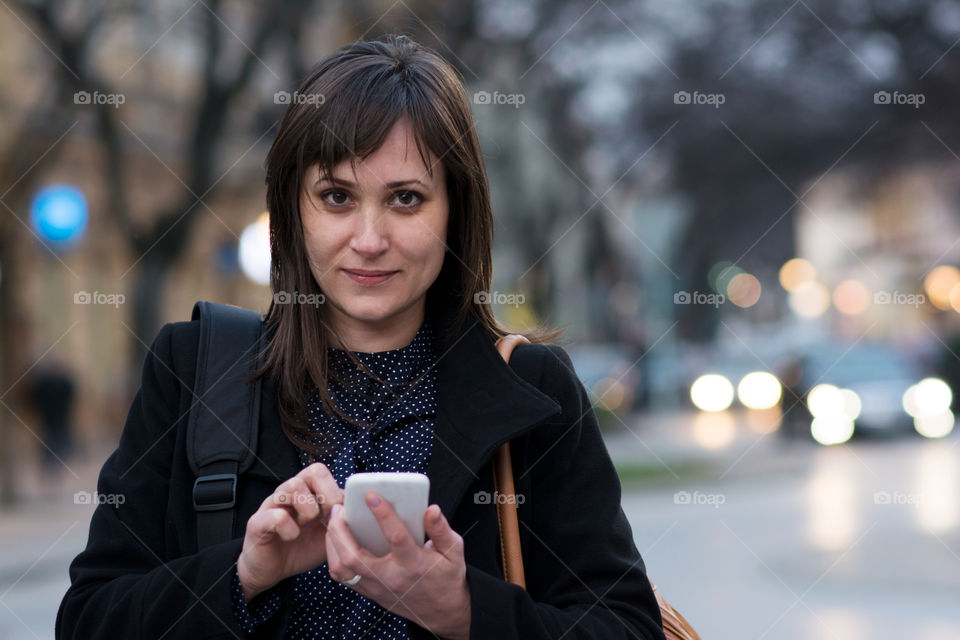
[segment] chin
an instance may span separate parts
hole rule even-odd
[[[354,298],[341,307],[341,312],[354,319],[366,322],[377,322],[385,319],[396,313],[401,309],[401,305],[391,302],[393,301],[373,300],[365,301],[360,299]]]

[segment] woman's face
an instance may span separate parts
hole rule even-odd
[[[428,161],[434,164],[432,178],[420,156],[409,123],[401,118],[392,129],[381,147],[352,169],[348,159],[335,166],[332,176],[321,176],[316,165],[306,174],[300,200],[300,210],[307,253],[311,270],[329,305],[334,328],[343,335],[398,331],[412,336],[422,321],[427,290],[437,277],[443,264],[448,216],[448,202],[442,165],[431,154]]]

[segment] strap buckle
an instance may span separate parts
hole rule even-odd
[[[193,506],[196,511],[213,511],[233,508],[236,501],[236,489],[238,476],[235,472],[226,474],[214,474],[197,477],[193,489]]]

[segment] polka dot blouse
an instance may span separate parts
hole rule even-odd
[[[353,364],[345,351],[328,348],[329,364],[343,380],[343,386],[331,377],[327,389],[343,413],[375,428],[358,427],[323,410],[316,388],[307,406],[311,431],[335,435],[333,453],[317,458],[298,448],[302,468],[317,461],[327,464],[341,489],[349,475],[363,471],[398,471],[427,473],[432,445],[437,403],[437,387],[433,328],[427,318],[409,346],[382,352],[353,352],[363,365],[383,380],[383,385]],[[331,578],[326,562],[316,568],[293,578],[291,619],[285,634],[286,639],[357,639],[372,640],[409,638],[406,620]],[[254,633],[257,626],[277,613],[282,603],[278,586],[258,595],[249,605],[245,602],[239,580],[235,573],[233,596],[235,616],[245,633]]]

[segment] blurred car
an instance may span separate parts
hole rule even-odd
[[[886,343],[819,343],[807,353],[786,354],[776,359],[775,372],[767,371],[756,358],[713,354],[711,365],[701,364],[697,371],[700,375],[688,386],[690,401],[701,411],[724,411],[737,403],[750,409],[762,409],[780,405],[783,412],[779,433],[787,437],[811,438],[823,445],[842,443],[854,436],[893,435],[917,432],[927,437],[941,437],[952,432],[955,417],[950,410],[952,391],[942,379],[925,377],[925,371],[905,353]]]
[[[802,396],[806,413],[797,411],[795,416],[785,415],[785,432],[789,433],[788,421],[806,418],[809,422],[806,432],[823,444],[832,444],[845,441],[853,436],[889,435],[906,434],[918,431],[925,435],[952,429],[953,415],[948,410],[953,393],[942,380],[926,377],[921,367],[904,353],[890,345],[882,343],[861,343],[850,345],[827,343],[799,359],[802,369],[800,383],[796,386]],[[947,419],[951,425],[946,429]]]
[[[722,411],[732,407],[736,403],[744,407],[754,409],[765,409],[775,407],[780,401],[783,391],[782,385],[776,376],[768,370],[763,361],[749,353],[735,353],[737,354],[717,353],[711,358],[711,364],[701,364],[693,370],[695,378],[687,383],[688,392],[686,400],[702,411]]]

